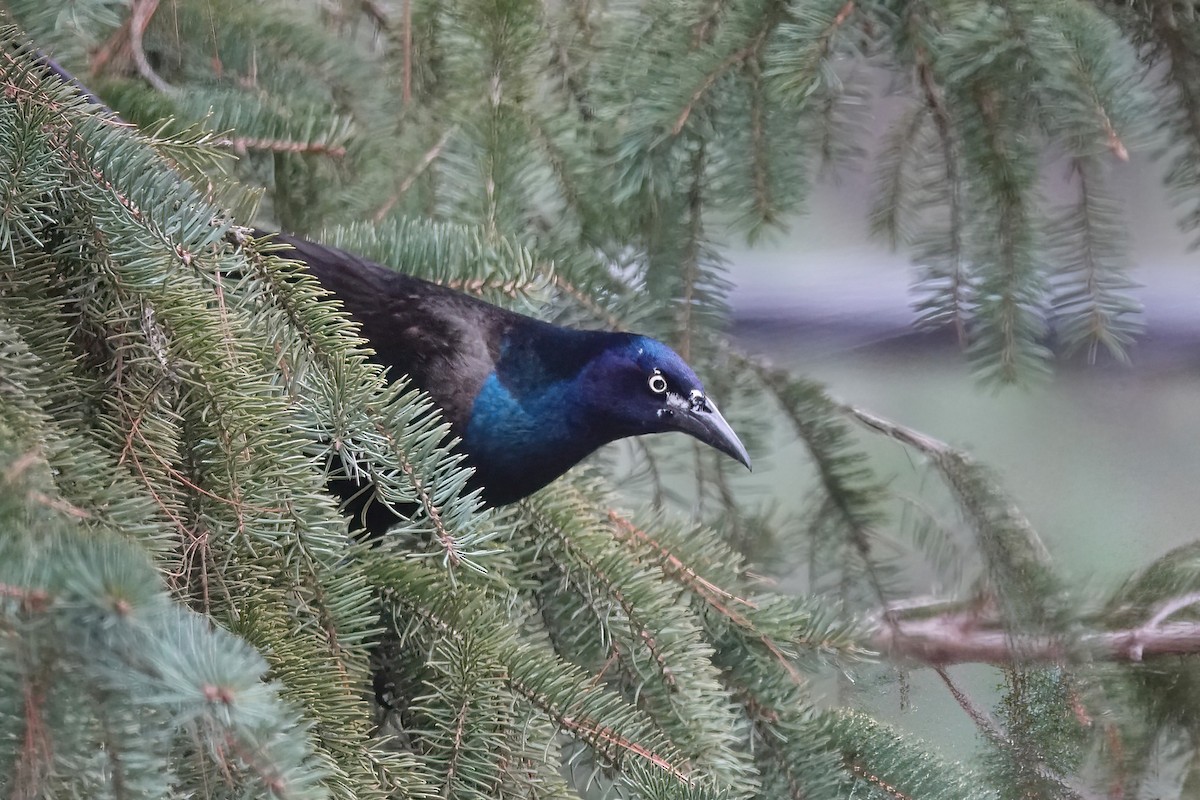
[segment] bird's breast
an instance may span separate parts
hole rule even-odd
[[[503,504],[524,497],[548,483],[594,450],[602,443],[594,440],[588,425],[573,412],[575,404],[568,385],[553,383],[538,390],[515,393],[493,372],[484,382],[475,398],[468,421],[462,433],[462,447],[468,462],[476,471],[474,484],[484,487],[484,496],[491,504]]]

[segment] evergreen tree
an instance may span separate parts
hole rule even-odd
[[[207,0],[5,0],[0,56],[0,787],[8,797],[565,797],[878,798],[1137,797],[1154,781],[1200,787],[1200,563],[1192,546],[1145,567],[1105,604],[1086,604],[1055,568],[1034,529],[982,465],[941,442],[830,398],[819,385],[756,361],[729,343],[719,236],[759,237],[800,211],[816,174],[860,157],[857,108],[876,99],[884,75],[906,106],[879,161],[874,226],[915,258],[925,323],[954,328],[984,381],[1019,382],[1046,368],[1050,345],[1122,356],[1138,325],[1125,274],[1121,212],[1106,183],[1108,164],[1153,144],[1169,154],[1169,189],[1188,231],[1200,230],[1200,24],[1190,3],[1063,0],[730,0],[558,3],[509,0],[308,2]],[[616,496],[601,459],[511,509],[480,510],[429,400],[368,364],[350,323],[303,272],[246,232],[254,220],[313,235],[379,261],[560,323],[641,330],[669,341],[705,378],[757,455],[780,425],[804,441],[816,487],[806,520],[782,520],[712,453],[677,443],[638,443],[652,497]],[[981,758],[965,765],[863,713],[829,678],[890,675],[912,664],[933,668],[980,732]],[[322,484],[334,464],[369,476],[380,501],[419,508],[375,549],[354,543]],[[919,459],[938,487],[926,517],[914,523],[867,456],[871,437],[894,439]],[[814,578],[805,595],[785,595],[761,579],[763,552],[799,548]],[[996,665],[1004,687],[997,709],[984,709],[959,687],[948,666],[974,660]],[[1078,196],[1069,208],[1046,208],[1036,184],[1046,154],[1070,160]],[[912,559],[936,572],[948,598],[934,605],[913,603]],[[34,46],[56,56],[120,117],[45,72]]]

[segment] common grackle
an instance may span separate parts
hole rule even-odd
[[[358,323],[378,362],[387,368],[392,381],[406,375],[438,404],[460,442],[467,464],[475,469],[470,486],[480,488],[485,504],[502,505],[518,500],[550,483],[603,444],[632,435],[682,431],[750,466],[749,455],[687,364],[670,347],[654,339],[630,333],[571,329],[550,324],[501,308],[446,287],[394,271],[350,253],[285,234],[275,234],[280,256],[302,262]],[[344,498],[359,495],[348,507],[371,536],[379,536],[395,518],[378,503],[364,503],[359,487],[344,483],[333,486]]]
[[[480,489],[485,503],[496,506],[514,502],[545,486],[605,443],[629,436],[681,430],[750,467],[748,452],[707,395],[693,370],[666,344],[637,334],[569,329],[517,314],[448,288],[392,270],[344,251],[285,234],[274,234],[282,256],[301,261],[361,326],[362,333],[393,380],[406,375],[439,405],[474,473],[469,486]],[[345,478],[329,484],[346,502],[346,508],[370,537],[381,535],[396,517],[381,504],[368,502],[369,493]],[[44,53],[36,54],[44,69],[72,86],[107,115],[117,116],[77,79]]]

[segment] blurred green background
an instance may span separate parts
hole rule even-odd
[[[1031,521],[1082,602],[1098,606],[1125,579],[1175,547],[1196,539],[1200,528],[1200,258],[1174,226],[1155,163],[1136,160],[1117,169],[1130,221],[1130,247],[1147,329],[1133,351],[1133,364],[1062,362],[1047,380],[1032,386],[994,391],[978,387],[950,335],[914,333],[907,258],[870,239],[865,218],[871,178],[851,170],[815,192],[809,214],[797,221],[787,235],[764,247],[729,249],[736,337],[743,348],[826,384],[836,397],[969,451],[989,467]],[[975,728],[932,671],[913,672],[903,699],[890,681],[873,681],[868,669],[851,690],[853,701],[936,743],[948,756],[965,757],[977,747]],[[809,480],[803,446],[795,440],[755,470],[787,512],[804,513]],[[926,503],[928,478],[909,452],[879,436],[859,437],[878,471],[899,494]],[[971,665],[950,670],[980,705],[991,708],[1001,674],[991,667]],[[789,589],[804,590],[807,576],[802,568],[782,581]],[[1052,198],[1060,189],[1050,168],[1044,191]]]

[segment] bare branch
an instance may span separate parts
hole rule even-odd
[[[1015,634],[982,622],[976,614],[956,613],[921,619],[893,619],[877,627],[870,640],[872,648],[890,657],[937,667],[962,663],[987,663],[1000,665],[1022,662],[1044,662],[1119,661],[1140,662],[1146,657],[1200,653],[1200,621],[1161,622],[1159,616],[1167,617],[1161,611],[1143,625],[1125,629],[1087,633],[1070,641],[1055,636]],[[1174,607],[1170,613],[1197,602],[1200,597],[1188,595],[1188,602],[1177,606],[1178,601],[1171,601],[1163,608]]]

